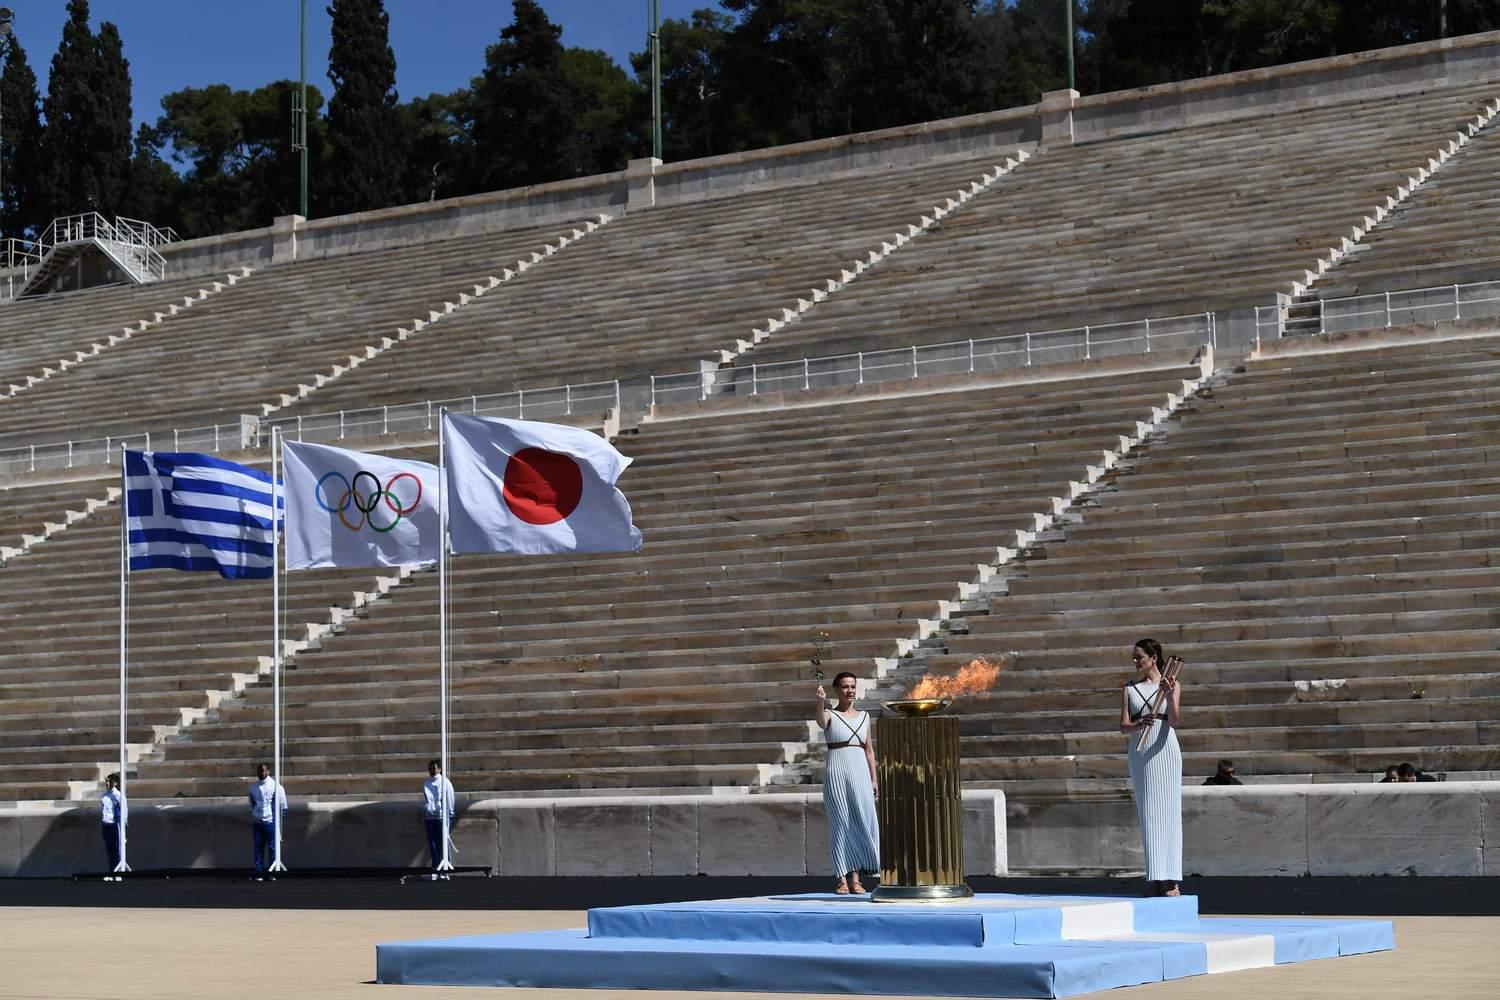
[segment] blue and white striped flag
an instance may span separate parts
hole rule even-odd
[[[130,571],[167,567],[188,571],[209,570],[231,579],[269,579],[273,574],[272,479],[267,473],[208,455],[187,453],[125,451],[127,534]],[[277,496],[278,506],[284,507],[284,499]]]

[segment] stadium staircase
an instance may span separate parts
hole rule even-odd
[[[143,288],[111,288],[59,296],[24,299],[0,309],[0,398],[12,398],[98,357],[119,345],[148,332],[216,294],[248,277],[253,271],[243,266],[215,281],[196,278],[166,280]]]
[[[1069,327],[1249,307],[1301,292],[1345,252],[1367,219],[1383,217],[1391,200],[1494,101],[1495,85],[1442,88],[1368,101],[1341,101],[1154,133],[1044,150],[1004,182],[870,276],[740,359],[760,363]]]
[[[1233,371],[1206,372],[1207,354],[1173,351],[1006,372],[741,396],[737,365],[1118,318],[1238,307],[1337,285],[1442,245],[1435,265],[1485,267],[1479,240],[1454,240],[1463,205],[1487,211],[1496,86],[1465,85],[1326,102],[1035,153],[1030,146],[835,175],[637,212],[258,268],[252,278],[180,279],[15,302],[0,309],[1,446],[23,446],[270,419],[317,428],[316,415],[593,379],[642,378],[699,364],[709,399],[625,420],[617,442],[636,461],[623,482],[649,543],[642,553],[539,561],[470,557],[453,574],[454,765],[463,793],[514,795],[769,789],[815,779],[809,635],[826,629],[834,651],[823,670],[854,669],[872,697],[983,654],[1006,664],[993,694],[964,703],[966,779],[1020,796],[1119,796],[1126,785],[1117,705],[1131,641],[1152,632],[1190,660],[1183,737],[1189,781],[1228,753],[1250,781],[1357,780],[1401,758],[1457,776],[1496,773],[1494,529],[1487,459],[1500,338],[1395,330],[1390,338],[1278,343]],[[0,542],[8,646],[0,655],[0,801],[84,797],[115,764],[117,498],[114,469],[89,466],[15,478],[3,488]],[[295,796],[336,799],[408,793],[436,743],[436,580],[430,572],[316,571],[289,580],[286,779]],[[269,589],[163,572],[132,579],[130,755],[136,796],[237,799],[269,740]],[[362,428],[343,443],[433,459],[432,435]],[[573,422],[603,430],[597,411]]]
[[[948,673],[979,654],[1006,664],[992,696],[963,703],[965,781],[1025,797],[1123,792],[1128,784],[1118,725],[1120,684],[1130,676],[1129,644],[1148,634],[1187,659],[1181,739],[1188,779],[1210,775],[1218,758],[1229,755],[1247,781],[1367,780],[1403,759],[1451,777],[1493,777],[1500,769],[1500,675],[1494,662],[1500,602],[1494,496],[1500,486],[1486,462],[1500,371],[1500,336],[1413,342],[1410,331],[1390,344],[1303,354],[1269,352],[1195,395],[1133,455],[1110,470],[1107,487],[1085,498],[1075,519],[1039,542],[990,586],[995,595],[929,644],[938,648],[902,673],[905,681],[923,668]]]
[[[1321,329],[1323,300],[1488,281],[1500,280],[1500,257],[1490,236],[1500,222],[1500,196],[1494,188],[1494,161],[1500,138],[1500,100],[1491,101],[1456,137],[1457,148],[1430,175],[1407,187],[1407,193],[1381,226],[1370,231],[1353,250],[1292,303],[1285,323],[1288,334]]]
[[[190,342],[146,336],[120,344],[62,379],[38,384],[6,405],[1,442],[51,443],[71,439],[88,426],[78,419],[78,399],[87,398],[93,411],[108,413],[114,437],[152,432],[165,441],[172,432],[221,423],[233,429],[231,440],[238,441],[242,415],[263,416],[348,377],[363,360],[437,323],[449,324],[457,314],[482,302],[475,293],[503,280],[504,271],[538,258],[587,226],[582,222],[550,229],[524,230],[262,268],[255,279],[226,289],[192,309]],[[102,290],[86,294],[117,302],[119,292]]]
[[[443,337],[411,343],[362,367],[360,372],[287,413],[316,413],[358,407],[371,398],[395,403],[604,380],[679,371],[698,362],[712,371],[780,328],[795,325],[808,310],[886,267],[897,247],[916,245],[940,218],[1002,178],[1028,154],[1022,149],[741,192],[734,198],[664,206],[618,219],[600,234],[514,283],[504,296],[486,299],[446,325]],[[489,366],[475,366],[474,357],[493,359]]]

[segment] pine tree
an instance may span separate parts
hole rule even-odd
[[[133,138],[131,79],[119,32],[113,23],[103,22],[95,37],[95,53],[92,88],[98,101],[99,115],[89,123],[89,147],[98,177],[97,206],[101,213],[112,218],[122,210],[130,180]]]
[[[474,137],[482,187],[492,189],[549,181],[561,176],[561,159],[572,123],[568,116],[572,89],[564,69],[560,27],[552,23],[535,0],[513,0],[513,22],[500,32],[500,42],[487,48],[484,74],[474,82]]]
[[[69,0],[61,41],[52,62],[44,108],[42,195],[43,223],[52,217],[77,213],[97,207],[100,191],[97,163],[91,148],[92,124],[102,115],[100,96],[93,92],[96,39],[88,24],[89,10],[87,0]]]
[[[330,102],[328,119],[331,148],[331,169],[337,183],[330,186],[324,200],[337,213],[383,208],[397,202],[405,168],[402,130],[395,86],[396,61],[389,43],[388,18],[382,0],[334,0],[327,10],[332,19],[332,43],[328,75],[335,88]]]
[[[135,141],[135,151],[130,164],[129,180],[120,210],[123,215],[148,221],[159,227],[176,229],[180,235],[190,235],[184,229],[179,207],[184,182],[170,166],[161,159],[157,134],[151,127],[143,124],[138,130]]]
[[[0,189],[3,206],[0,210],[0,236],[8,238],[19,237],[51,220],[42,218],[43,210],[39,203],[41,180],[38,175],[40,165],[39,148],[42,130],[40,116],[40,98],[36,76],[18,39],[13,35],[8,42],[5,67],[0,79],[0,114],[4,131],[0,138],[0,163],[3,167],[3,184]]]

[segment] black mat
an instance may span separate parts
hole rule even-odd
[[[275,881],[254,881],[246,870],[135,873],[113,883],[92,875],[69,879],[0,879],[0,906],[122,906],[126,907],[344,909],[459,909],[488,910],[569,909],[826,890],[829,880],[821,877],[542,877],[490,878],[471,868],[446,881],[429,881],[423,869],[323,869],[279,874]],[[1450,877],[1297,878],[1293,877],[1189,879],[1183,891],[1197,894],[1204,914],[1363,915],[1500,915],[1500,878]],[[967,880],[975,891],[1135,895],[1140,890],[1139,880],[1102,877],[975,877]]]

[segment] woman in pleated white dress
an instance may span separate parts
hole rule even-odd
[[[816,694],[816,720],[824,735],[827,752],[823,794],[829,829],[831,858],[836,876],[835,893],[865,893],[860,876],[862,871],[880,871],[879,830],[875,804],[878,782],[872,735],[872,724],[868,713],[853,708],[858,683],[853,673],[841,672],[832,681],[839,701],[830,712],[823,686],[819,685]]]
[[[1148,637],[1137,642],[1131,652],[1138,677],[1124,685],[1119,730],[1128,737],[1128,763],[1141,831],[1149,895],[1179,896],[1182,876],[1182,828],[1181,809],[1182,759],[1176,732],[1179,720],[1180,687],[1175,679],[1162,677],[1166,657],[1159,642]],[[1159,688],[1166,692],[1153,711],[1149,711],[1151,699]],[[1138,751],[1137,747],[1142,729],[1151,731]]]

